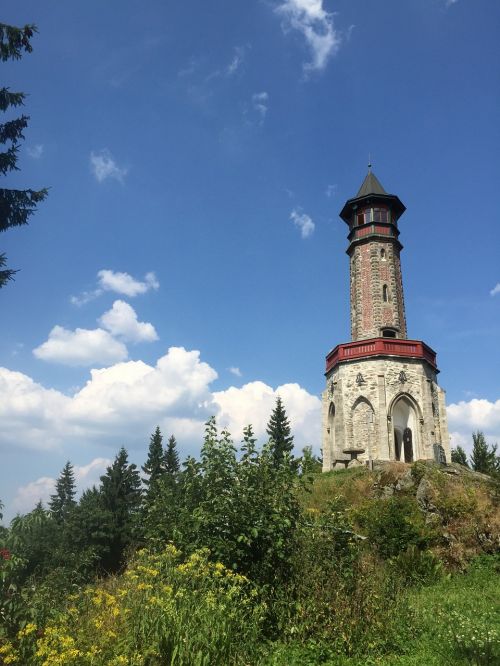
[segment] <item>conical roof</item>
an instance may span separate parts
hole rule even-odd
[[[387,193],[369,166],[369,170],[358,192],[355,197],[348,200],[340,213],[340,217],[349,225],[352,220],[353,211],[360,205],[369,204],[372,202],[382,202],[389,205],[395,216],[395,221],[403,214],[406,209],[404,205],[397,196]]]
[[[370,169],[363,182],[355,198],[363,197],[372,194],[387,195],[387,193],[375,175]]]

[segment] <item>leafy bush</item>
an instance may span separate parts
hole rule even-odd
[[[425,525],[425,520],[414,499],[404,496],[393,496],[393,497],[370,500],[354,512],[354,519],[366,533],[370,542],[375,544],[381,556],[385,559],[398,556],[412,546],[422,549],[431,543],[433,535],[429,527]]]
[[[58,664],[106,664],[110,666],[170,664],[178,666],[243,663],[255,649],[266,609],[258,599],[256,590],[247,579],[227,569],[222,563],[209,563],[207,550],[194,553],[184,562],[180,562],[180,552],[169,545],[161,554],[153,554],[144,550],[139,552],[122,577],[109,579],[104,583],[92,586],[69,598],[69,604],[56,620],[41,628],[31,623],[17,633],[17,646],[5,642],[1,649],[4,663],[20,662],[43,666],[54,666]]]

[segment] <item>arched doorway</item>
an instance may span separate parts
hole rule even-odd
[[[401,396],[394,404],[392,410],[392,419],[394,430],[394,456],[395,460],[407,462],[408,463],[413,462],[416,457],[417,445],[417,437],[418,433],[417,426],[418,421],[415,408],[411,401],[405,396]]]

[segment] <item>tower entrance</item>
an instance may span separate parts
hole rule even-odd
[[[416,412],[414,407],[408,398],[403,396],[395,402],[392,411],[392,419],[394,430],[394,456],[395,460],[411,463],[417,458],[416,451],[416,445],[417,423]]]

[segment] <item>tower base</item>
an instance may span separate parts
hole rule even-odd
[[[436,450],[444,451],[445,460],[450,462],[450,449],[445,404],[445,392],[437,383],[437,370],[432,350],[421,342],[411,341],[391,341],[394,350],[387,355],[376,355],[379,341],[386,343],[385,339],[373,339],[363,342],[362,350],[357,342],[340,345],[327,356],[327,386],[322,395],[323,413],[322,441],[323,459],[323,471],[346,466],[354,460],[364,461],[377,460],[411,462],[422,459],[435,459]],[[416,350],[417,358],[406,355],[412,343]]]

